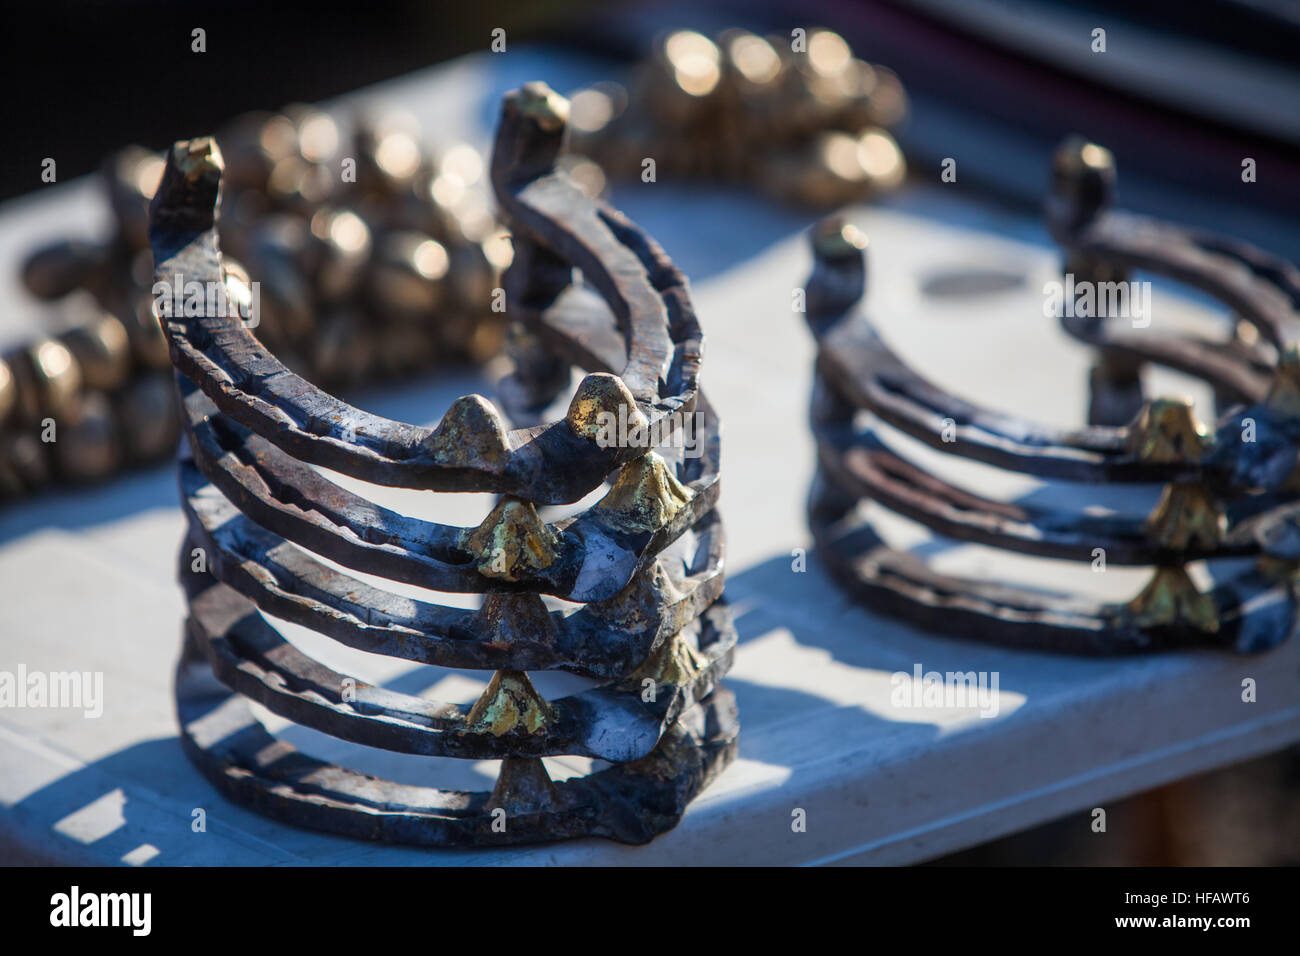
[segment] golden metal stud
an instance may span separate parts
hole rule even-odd
[[[499,736],[518,730],[534,734],[542,731],[555,720],[555,712],[549,703],[539,695],[523,671],[498,670],[483,693],[470,710],[466,720],[467,729],[474,733],[488,733]]]
[[[1191,399],[1181,398],[1157,398],[1146,403],[1130,426],[1128,437],[1128,450],[1144,462],[1157,463],[1192,463],[1200,460],[1213,443],[1206,427],[1195,417]]]
[[[517,582],[528,569],[540,570],[550,566],[557,558],[559,538],[540,518],[533,503],[518,498],[506,497],[498,504],[477,529],[469,534],[466,544],[469,551],[475,555],[479,573],[487,577]]]

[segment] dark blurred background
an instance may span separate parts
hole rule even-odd
[[[9,148],[0,151],[0,198],[39,188],[40,161],[49,155],[57,158],[60,181],[92,171],[106,154],[131,141],[156,147],[216,127],[241,112],[320,100],[488,46],[491,29],[504,27],[512,42],[559,33],[586,8],[607,7],[585,0],[475,0],[471,2],[255,2],[251,0],[187,0],[183,3],[152,0],[44,0],[5,5],[5,122]],[[191,53],[191,30],[205,29],[208,53]],[[225,67],[215,74],[213,59]]]
[[[157,0],[48,0],[9,6],[2,31],[7,149],[0,151],[0,199],[39,188],[42,158],[56,157],[60,181],[91,171],[114,148],[133,142],[155,147],[214,128],[242,111],[326,98],[488,46],[492,29],[502,26],[513,44],[541,40],[624,61],[649,48],[656,32],[684,26],[711,32],[737,23],[760,32],[816,24],[840,31],[859,57],[890,66],[902,76],[912,100],[911,119],[899,136],[912,168],[931,168],[961,147],[963,182],[1025,209],[1039,206],[1051,148],[1072,132],[1110,147],[1122,172],[1120,202],[1130,209],[1223,230],[1300,260],[1300,235],[1291,225],[1300,200],[1300,8],[1293,0],[1172,0],[1076,2],[1069,0],[641,0],[479,0],[475,2],[257,3],[247,0],[176,3]],[[208,53],[191,54],[190,35],[195,26],[207,30]],[[1256,183],[1241,183],[1240,163],[1248,155],[1259,164]],[[1100,56],[1090,48],[1095,27],[1107,29],[1108,51]],[[213,59],[227,66],[214,80]]]
[[[304,3],[41,0],[7,7],[2,34],[6,148],[0,151],[0,199],[39,189],[42,158],[56,157],[60,182],[94,171],[106,155],[128,142],[155,146],[216,128],[238,113],[333,96],[488,46],[492,29],[504,27],[512,44],[538,40],[631,61],[660,30],[687,26],[710,31],[737,23],[758,31],[820,24],[840,31],[859,55],[898,71],[913,101],[912,119],[900,138],[913,169],[926,169],[961,144],[965,182],[1016,208],[1036,207],[1043,193],[1049,151],[1065,133],[1078,132],[1111,147],[1118,159],[1123,204],[1154,214],[1214,226],[1300,259],[1300,5],[1286,0],[1164,0],[1064,3],[957,0],[873,0],[681,3],[574,0]],[[1122,801],[1109,808],[1111,839],[1097,839],[1082,814],[946,858],[937,863],[1185,864],[1300,864],[1300,758],[1294,750],[1225,769]],[[1111,59],[1097,60],[1088,48],[1090,23],[1107,28]],[[1238,172],[1243,155],[1258,159],[1260,181],[1244,189]],[[205,29],[208,53],[191,53],[191,29]]]
[[[758,31],[815,23],[839,30],[861,56],[893,66],[919,100],[917,138],[950,136],[972,121],[988,132],[1007,132],[1000,159],[980,163],[980,180],[1016,193],[1019,139],[1053,141],[1074,130],[1112,147],[1122,169],[1159,170],[1169,181],[1194,186],[1222,161],[1236,166],[1242,154],[1260,158],[1260,193],[1285,188],[1285,196],[1299,198],[1300,5],[1289,0],[1148,0],[1140,5],[1116,0],[1085,3],[1032,0],[791,0],[686,2],[561,0],[446,2],[288,3],[134,0],[44,0],[7,6],[3,34],[8,148],[0,153],[0,196],[12,196],[37,187],[40,158],[57,156],[62,179],[91,170],[101,155],[125,142],[161,145],[250,109],[321,99],[487,46],[492,28],[504,27],[513,43],[541,39],[626,58],[647,47],[655,31],[683,25],[708,30],[739,22]],[[1103,59],[1089,49],[1091,26],[1108,28],[1110,47]],[[190,30],[205,28],[209,53],[190,53]],[[227,64],[219,81],[213,79],[212,59]],[[1235,196],[1250,204],[1263,197]]]

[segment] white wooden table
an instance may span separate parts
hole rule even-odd
[[[692,806],[677,829],[638,849],[592,839],[526,850],[436,851],[376,846],[283,826],[223,801],[189,764],[178,746],[170,687],[183,608],[172,565],[183,527],[172,472],[167,466],[0,510],[0,670],[103,671],[104,714],[95,720],[71,710],[0,709],[0,860],[157,864],[829,863],[912,863],[1070,814],[1089,827],[1092,808],[1159,784],[1300,741],[1300,642],[1252,659],[1200,652],[1118,661],[1017,653],[929,636],[855,608],[830,584],[812,553],[805,573],[795,572],[793,552],[810,544],[803,509],[814,453],[804,420],[814,350],[790,297],[807,275],[806,214],[738,192],[662,182],[618,187],[613,201],[656,237],[690,277],[707,337],[704,386],[725,421],[722,512],[728,524],[728,595],[737,607],[741,643],[728,684],[738,696],[742,723],[739,759]],[[871,310],[901,354],[975,399],[1062,424],[1082,421],[1087,355],[1042,315],[1042,284],[1053,277],[1057,259],[1038,224],[936,183],[850,213],[871,238]],[[562,91],[606,74],[606,67],[552,51],[524,50],[457,61],[359,94],[356,100],[396,100],[419,116],[429,140],[488,143],[500,93],[529,79],[544,79]],[[39,239],[103,229],[107,215],[91,183],[54,185],[0,208],[0,289],[11,306],[0,317],[0,343],[36,326],[45,310],[17,292],[16,264]],[[983,549],[931,542],[916,527],[895,521],[896,540],[929,546],[946,568],[1022,577],[1052,588],[1082,588],[1120,598],[1137,591],[1144,574],[1116,569],[1100,575],[1061,562],[1002,558]],[[417,667],[349,651],[289,626],[287,636],[331,665],[408,692],[470,702],[490,675]],[[490,765],[372,753],[290,726],[285,736],[313,754],[412,782],[490,788]],[[891,674],[922,670],[997,672],[999,713],[891,707]],[[462,378],[371,389],[356,400],[380,414],[432,424],[452,398],[492,383]],[[484,496],[458,496],[430,511],[427,494],[366,489],[386,504],[442,520],[475,524],[489,508]],[[957,299],[926,292],[928,280],[973,268],[1022,277],[1002,290]],[[970,464],[944,473],[990,489],[1078,501],[1077,489],[989,480],[987,468]],[[1211,318],[1204,305],[1176,298],[1157,285],[1155,324]],[[540,675],[543,693],[569,692],[578,678]],[[1256,703],[1240,699],[1246,676],[1259,685]],[[1184,381],[1156,374],[1155,386],[1187,391]],[[581,769],[580,761],[548,761],[557,775]],[[806,832],[792,830],[794,810],[806,812]],[[206,811],[206,832],[191,828],[198,808]],[[1136,508],[1154,501],[1154,489],[1141,489]]]

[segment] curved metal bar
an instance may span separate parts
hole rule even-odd
[[[183,422],[197,469],[243,512],[268,530],[354,569],[439,590],[466,592],[536,590],[579,602],[613,598],[660,551],[716,504],[719,488],[717,421],[707,403],[700,403],[704,430],[702,456],[684,459],[677,470],[683,479],[686,501],[669,513],[632,518],[620,511],[617,488],[584,513],[537,531],[553,539],[555,556],[542,567],[523,566],[507,580],[481,574],[472,540],[477,529],[455,527],[400,515],[342,488],[253,433],[217,415],[205,395],[182,379]]]
[[[1293,310],[1300,310],[1300,269],[1284,258],[1240,240],[1228,236],[1213,234],[1202,230],[1184,228],[1188,239],[1203,250],[1243,264],[1255,275],[1277,288],[1290,302]]]
[[[707,700],[682,714],[652,753],[641,761],[554,783],[541,783],[529,775],[529,761],[505,761],[497,788],[491,792],[464,792],[406,785],[375,778],[312,758],[270,735],[254,717],[246,701],[215,681],[206,659],[188,641],[176,674],[176,701],[183,749],[204,775],[230,800],[288,823],[361,839],[427,846],[524,844],[595,835],[638,845],[675,826],[688,804],[735,756],[738,727],[733,696],[722,686]]]
[[[1113,157],[1102,147],[1071,137],[1054,154],[1054,185],[1046,206],[1048,226],[1065,253],[1067,270],[1083,269],[1090,281],[1123,279],[1138,269],[1168,277],[1209,293],[1229,308],[1234,321],[1243,320],[1257,329],[1261,342],[1250,342],[1237,335],[1226,342],[1207,341],[1202,337],[1127,331],[1114,316],[1077,316],[1065,309],[1060,323],[1070,335],[1098,349],[1099,364],[1094,371],[1094,402],[1105,392],[1106,366],[1118,362],[1134,380],[1143,363],[1150,362],[1198,377],[1213,385],[1219,405],[1241,403],[1245,408],[1229,408],[1219,419],[1212,448],[1200,460],[1206,482],[1221,492],[1284,488],[1300,459],[1300,269],[1272,254],[1237,239],[1175,225],[1113,209],[1116,177]],[[1241,440],[1247,423],[1256,439]]]
[[[1281,260],[1237,240],[1225,240],[1119,210],[1108,209],[1098,213],[1087,225],[1070,235],[1066,243],[1073,254],[1120,269],[1149,271],[1179,281],[1210,294],[1255,327],[1268,342],[1281,349],[1300,340],[1300,315],[1294,303],[1295,288],[1279,288],[1275,280],[1294,282],[1293,270],[1280,269]]]
[[[1197,543],[1179,551],[1162,547],[1149,538],[1144,518],[1060,511],[1001,501],[976,495],[943,481],[893,452],[873,433],[814,421],[820,468],[839,489],[855,498],[868,498],[949,538],[1040,556],[1085,561],[1093,560],[1097,548],[1103,548],[1108,564],[1127,565],[1160,564],[1174,559],[1189,560],[1243,556],[1259,551],[1249,531],[1233,531],[1280,502],[1271,496],[1254,496],[1236,501],[1223,542],[1211,548]]]
[[[1075,429],[1055,428],[973,404],[923,378],[892,351],[872,324],[855,316],[855,308],[865,281],[865,263],[860,250],[836,247],[817,250],[815,270],[807,289],[808,323],[819,340],[818,371],[849,406],[870,410],[888,424],[940,450],[1031,475],[1081,482],[1148,482],[1201,478],[1217,485],[1253,487],[1287,477],[1272,450],[1260,448],[1239,455],[1240,415],[1225,414],[1216,425],[1215,450],[1200,459],[1162,462],[1146,458],[1133,451],[1134,427],[1086,426]],[[1091,344],[1116,349],[1207,380],[1226,397],[1251,404],[1251,416],[1264,422],[1290,448],[1300,448],[1300,422],[1263,406],[1272,382],[1249,357],[1196,339],[1126,334],[1102,318],[1065,318],[1066,330]],[[1287,334],[1294,318],[1282,292],[1261,279],[1245,283],[1207,278],[1199,287],[1220,291],[1225,283],[1271,334]],[[1101,257],[1106,246],[1071,247],[1071,252]],[[1181,279],[1195,260],[1163,271]],[[1271,461],[1263,465],[1250,459],[1266,453]],[[1177,248],[1170,258],[1179,262]]]
[[[846,317],[820,327],[818,369],[833,389],[850,405],[869,410],[890,425],[942,451],[1038,477],[1089,483],[1121,482],[1144,483],[1203,477],[1217,485],[1251,487],[1285,478],[1289,467],[1279,475],[1253,463],[1248,473],[1242,467],[1255,456],[1277,457],[1278,449],[1261,447],[1240,452],[1241,413],[1226,412],[1216,427],[1215,449],[1200,461],[1160,462],[1148,460],[1131,450],[1133,427],[1086,426],[1076,429],[1053,428],[970,403],[924,379],[899,359],[868,321]],[[1260,405],[1253,405],[1250,415],[1274,430],[1293,452],[1300,447],[1300,423]],[[1258,395],[1263,386],[1243,363],[1236,366],[1241,376],[1214,373],[1209,380],[1234,394]],[[1132,348],[1155,361],[1191,373],[1206,372],[1208,363],[1177,359],[1153,340]],[[1212,362],[1220,371],[1235,361],[1220,349],[1220,357]]]
[[[297,723],[349,741],[400,752],[472,759],[545,756],[569,754],[626,763],[647,755],[677,715],[711,693],[719,676],[729,668],[737,636],[725,601],[717,602],[686,629],[698,643],[698,652],[680,651],[694,662],[681,682],[655,681],[655,693],[646,698],[639,670],[613,683],[548,702],[548,713],[529,714],[487,730],[471,724],[471,708],[387,691],[327,668],[288,643],[247,598],[205,573],[193,571],[182,554],[181,578],[189,599],[191,636],[196,648],[206,655],[216,677],[236,692]],[[673,654],[676,648],[665,648],[661,654]]]
[[[1225,349],[1224,343],[1191,336],[1160,335],[1147,330],[1138,332],[1121,328],[1122,320],[1110,317],[1095,318],[1075,316],[1062,317],[1061,325],[1071,336],[1088,345],[1117,351],[1206,381],[1228,399],[1245,404],[1261,403],[1267,397],[1272,377],[1248,356]]]
[[[1184,466],[1151,466],[1126,449],[1126,429],[1091,425],[1073,430],[1052,428],[998,412],[966,401],[924,379],[900,360],[868,322],[845,319],[823,328],[819,335],[818,369],[832,387],[852,406],[870,410],[885,422],[931,446],[990,464],[1037,476],[1096,483],[1119,480],[1156,481],[1189,470]],[[955,440],[944,441],[945,431],[949,429]]]
[[[536,593],[490,595],[480,612],[412,600],[374,587],[331,568],[245,517],[213,487],[205,484],[195,468],[182,464],[182,497],[194,543],[204,549],[209,572],[267,612],[364,651],[440,666],[472,669],[565,670],[592,677],[617,678],[634,670],[663,642],[698,617],[722,593],[724,533],[716,512],[709,512],[614,598],[570,611],[547,611]]]
[[[1126,604],[1105,603],[980,580],[940,575],[912,554],[889,547],[866,520],[852,514],[856,501],[846,506],[833,490],[821,485],[810,496],[809,521],[817,551],[838,583],[867,606],[938,633],[1024,649],[1079,655],[1117,655],[1199,647],[1225,647],[1244,653],[1263,652],[1291,638],[1299,624],[1294,586],[1286,579],[1272,579],[1255,567],[1216,585],[1210,595],[1220,623],[1217,632],[1209,633],[1191,626],[1149,627],[1135,618]]]

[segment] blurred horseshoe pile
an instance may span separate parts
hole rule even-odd
[[[899,186],[907,171],[901,152],[890,132],[907,114],[907,100],[900,80],[890,69],[855,58],[847,43],[836,33],[827,29],[795,30],[793,36],[765,38],[741,29],[730,29],[713,39],[687,29],[668,34],[637,68],[630,89],[616,83],[601,83],[573,95],[573,153],[590,157],[617,177],[691,177],[751,184],[775,198],[822,208],[844,205]]]

